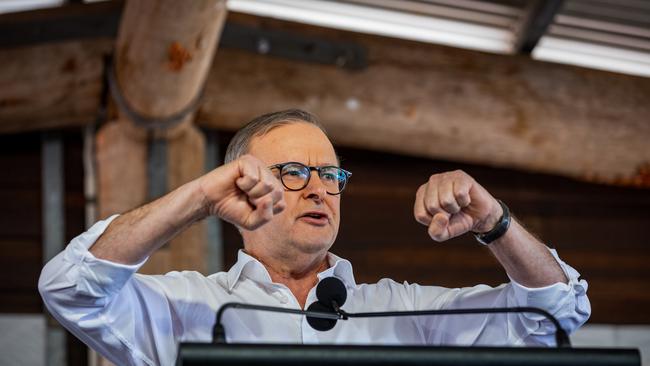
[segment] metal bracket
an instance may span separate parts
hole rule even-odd
[[[229,22],[225,25],[220,42],[220,47],[242,49],[260,54],[307,62],[333,65],[350,70],[359,70],[367,67],[366,49],[357,44],[348,42],[336,42],[328,40],[304,36],[287,31],[246,26],[241,24]]]
[[[533,0],[528,2],[523,16],[515,30],[516,38],[514,44],[515,51],[521,54],[530,54],[533,50],[541,38],[546,32],[548,28],[552,23],[556,14],[561,10],[564,0]]]
[[[124,2],[115,0],[97,3],[85,4],[74,3],[55,8],[0,15],[0,48],[77,39],[104,37],[116,37]],[[366,49],[357,44],[349,42],[339,42],[300,35],[295,32],[255,27],[227,21],[219,41],[219,47],[240,49],[266,55],[300,61],[333,65],[352,70],[364,69],[367,65]]]

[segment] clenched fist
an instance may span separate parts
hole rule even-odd
[[[428,181],[417,190],[414,208],[414,216],[418,222],[428,227],[428,232],[432,239],[439,242],[461,235],[469,231],[478,232],[488,232],[496,225],[502,214],[502,209],[497,200],[471,177],[463,171],[458,171],[448,172],[432,175]]]
[[[251,155],[245,155],[235,160],[222,166],[199,178],[199,184],[205,198],[205,204],[209,215],[214,215],[237,226],[247,230],[253,230],[270,221],[274,215],[285,209],[285,203],[283,198],[284,189],[281,183],[264,164],[262,161]]]

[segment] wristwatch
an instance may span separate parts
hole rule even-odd
[[[509,228],[511,221],[511,217],[509,209],[502,201],[497,199],[497,201],[502,208],[503,212],[501,217],[493,229],[487,232],[483,233],[479,233],[473,232],[476,239],[480,244],[484,245],[488,245],[501,237],[506,233]]]

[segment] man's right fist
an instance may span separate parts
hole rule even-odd
[[[214,170],[198,179],[199,185],[205,200],[204,205],[210,215],[214,215],[239,227],[248,230],[254,230],[270,221],[274,215],[284,210],[285,204],[283,197],[284,189],[281,183],[264,164],[263,162],[251,155],[244,155],[239,158]]]

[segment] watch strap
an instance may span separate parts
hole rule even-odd
[[[500,200],[497,199],[497,201],[502,208],[503,213],[501,217],[493,229],[487,232],[483,233],[479,233],[473,232],[474,235],[477,241],[483,245],[488,245],[501,237],[506,233],[509,228],[511,221],[511,216],[509,208]]]

